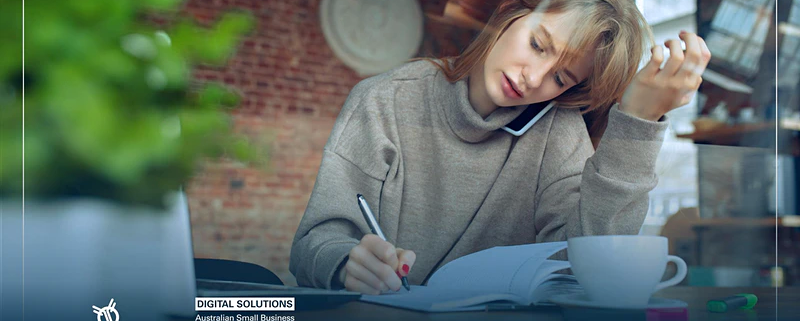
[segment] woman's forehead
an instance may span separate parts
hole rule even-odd
[[[567,48],[575,33],[578,28],[576,28],[580,21],[580,15],[570,12],[564,12],[542,13],[534,12],[522,18],[525,20],[525,30],[530,30],[536,32],[538,36],[549,42],[553,47],[557,55],[561,56],[565,49],[569,66],[565,66],[577,77],[579,81],[588,77],[594,57],[588,53],[593,52],[588,48]]]
[[[524,17],[525,24],[528,29],[542,31],[552,38],[546,40],[552,40],[557,49],[561,50],[568,42],[570,38],[576,30],[576,26],[579,22],[579,15],[571,12],[561,12],[543,13],[533,12]]]

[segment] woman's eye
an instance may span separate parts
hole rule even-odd
[[[555,81],[558,86],[560,87],[564,87],[565,85],[559,73],[555,73],[554,76]]]
[[[536,39],[532,37],[531,40],[531,46],[537,51],[543,54],[544,50],[539,44],[536,40]]]

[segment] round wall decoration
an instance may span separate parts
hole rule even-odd
[[[323,33],[327,42],[337,57],[362,76],[374,75],[388,70],[405,62],[416,55],[423,36],[423,14],[417,0],[322,0],[320,7],[320,17]]]

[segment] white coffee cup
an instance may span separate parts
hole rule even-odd
[[[652,294],[661,289],[678,284],[684,279],[687,273],[686,263],[680,257],[668,255],[668,238],[657,236],[623,235],[605,235],[603,236],[591,236],[568,238],[568,255],[573,273],[591,301],[600,305],[616,308],[645,308]],[[665,272],[668,261],[677,264],[677,274],[665,282],[659,282]]]

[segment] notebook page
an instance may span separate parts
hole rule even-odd
[[[518,292],[508,292],[509,296],[505,300],[524,305],[535,304],[540,304],[543,300],[545,305],[551,304],[546,300],[550,295],[565,294],[563,291],[575,291],[575,289],[582,291],[573,275],[555,274],[553,272],[569,268],[569,262],[565,261],[549,260],[545,260],[535,274],[529,273],[517,273],[517,277],[512,280],[512,291]],[[436,303],[431,307],[443,307],[443,308],[464,306],[489,302],[498,299],[497,293],[473,297],[465,300],[459,300],[447,301],[441,298],[442,302]]]
[[[361,301],[419,311],[432,312],[475,311],[484,309],[484,304],[493,301],[506,301],[515,302],[521,298],[516,297],[510,294],[491,294],[460,290],[438,288],[434,288],[427,286],[411,286],[411,292],[403,289],[397,292],[385,292],[380,295],[362,295]]]
[[[546,280],[536,287],[531,296],[531,301],[537,304],[537,305],[550,304],[549,299],[553,296],[576,293],[583,293],[584,291],[573,275],[563,275],[551,274],[546,279]]]
[[[465,256],[452,261],[442,267],[433,274],[427,284],[430,288],[466,289],[483,293],[509,293],[512,282],[516,274],[536,274],[534,269],[521,270],[521,266],[537,267],[550,256],[562,249],[566,248],[567,243],[562,241],[511,246],[494,247]]]
[[[535,265],[530,261],[524,263],[520,270],[528,273],[517,273],[510,286],[509,292],[514,293],[523,297],[529,297],[536,287],[540,284],[549,276],[554,272],[569,268],[571,264],[567,261],[553,260],[544,260]],[[530,271],[535,271],[534,273],[530,273]]]

